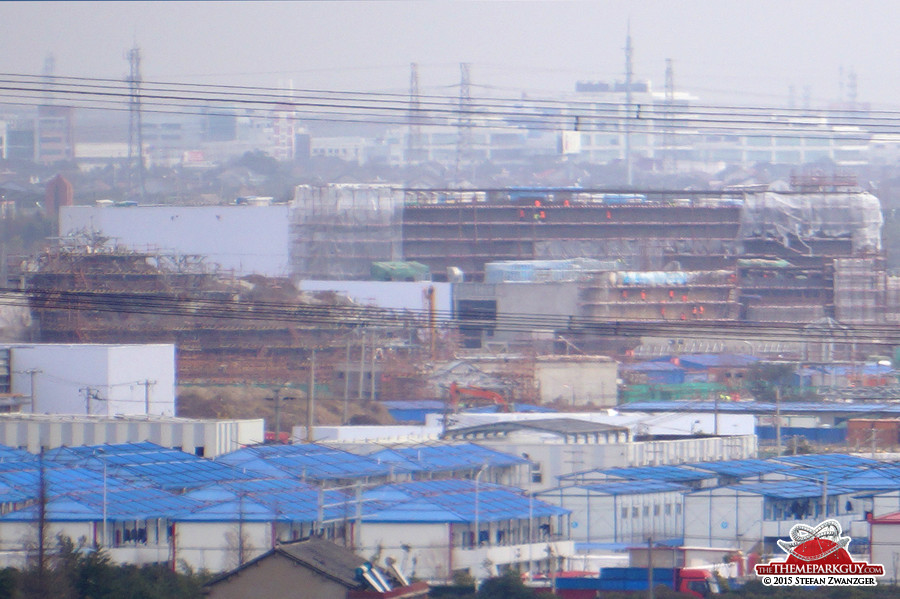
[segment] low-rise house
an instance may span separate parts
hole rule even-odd
[[[408,599],[427,597],[429,586],[423,582],[410,583],[402,572],[395,573],[370,567],[364,558],[348,549],[320,539],[307,539],[296,543],[280,544],[262,555],[210,581],[205,587],[206,595],[212,599],[243,599],[247,597],[291,597],[302,591],[302,596],[323,599]]]

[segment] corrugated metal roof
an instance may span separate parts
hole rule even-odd
[[[508,467],[529,464],[527,459],[500,452],[474,444],[460,444],[420,445],[387,449],[373,453],[369,457],[380,463],[401,464],[409,471],[452,471],[478,468],[483,465],[498,467]]]
[[[150,482],[159,487],[174,490],[181,490],[195,488],[219,481],[247,478],[251,477],[230,465],[209,460],[175,449],[166,448],[149,442],[76,447],[62,447],[46,452],[47,458],[57,463],[82,466],[101,472],[106,465],[107,473],[123,479]]]
[[[838,485],[827,484],[827,491],[823,489],[823,485],[813,481],[799,480],[774,481],[746,483],[726,487],[738,491],[762,495],[768,497],[782,499],[821,498],[824,491],[830,496],[853,493],[853,489]]]
[[[716,402],[708,401],[686,401],[674,400],[668,401],[633,402],[616,407],[621,411],[658,412],[712,412],[717,409],[724,413],[757,413],[774,414],[776,410],[776,404],[767,402],[732,402],[720,401],[716,407]],[[835,402],[783,402],[780,407],[781,413],[827,413],[831,412],[861,414],[874,414],[881,413],[900,414],[900,404],[876,403],[867,402],[861,403]]]
[[[216,462],[232,466],[261,475],[276,477],[290,476],[303,480],[345,480],[388,476],[396,466],[380,464],[371,458],[316,444],[302,444],[298,445],[258,445],[244,448],[216,458]]]
[[[586,482],[606,478],[614,478],[636,480],[654,480],[671,482],[686,481],[697,481],[716,477],[714,473],[673,465],[649,466],[624,468],[596,469],[559,476],[559,480],[574,480]]]
[[[563,435],[578,434],[603,433],[614,431],[629,431],[627,427],[570,418],[543,418],[524,420],[495,422],[468,427],[451,429],[447,434],[451,436],[456,436],[474,433],[505,433],[523,430],[534,430]]]
[[[682,366],[693,368],[693,367],[708,368],[746,368],[760,361],[759,357],[743,354],[686,354],[684,355],[679,355],[678,359]]]
[[[471,522],[475,521],[476,501],[476,482],[469,480],[440,480],[436,481],[424,481],[387,485],[374,489],[363,494],[365,499],[379,502],[382,507],[369,506],[364,517],[366,522]],[[566,514],[570,511],[535,499],[530,500],[520,489],[489,483],[479,483],[477,499],[479,519],[484,522],[513,519],[528,519],[530,513],[534,518]]]
[[[637,495],[666,492],[679,492],[688,491],[689,487],[674,482],[643,480],[639,481],[618,481],[577,483],[548,490],[536,494],[540,496],[548,496],[557,495],[561,493],[569,495],[575,490],[589,492],[595,495],[608,495],[612,496],[631,495]]]
[[[790,465],[769,460],[751,459],[736,460],[713,462],[703,462],[688,464],[692,468],[707,470],[722,475],[739,478],[752,477],[770,473],[791,471],[792,467]]]

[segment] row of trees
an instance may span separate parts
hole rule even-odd
[[[44,557],[43,561],[39,558],[23,570],[8,568],[0,570],[0,599],[200,599],[202,586],[209,577],[205,575],[173,572],[166,564],[139,566],[114,564],[106,552],[89,547],[83,542],[76,543],[66,537],[60,536]]]

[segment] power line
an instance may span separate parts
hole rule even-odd
[[[201,320],[239,320],[290,323],[302,326],[323,326],[348,329],[372,326],[383,327],[428,326],[431,312],[426,310],[399,310],[354,306],[299,305],[282,302],[266,302],[204,298],[184,298],[171,295],[4,289],[0,293],[0,304],[26,306],[36,310],[67,310],[189,317]],[[648,320],[614,320],[566,315],[554,316],[521,313],[515,314],[460,316],[448,311],[438,311],[436,322],[441,327],[486,328],[511,332],[532,332],[536,330],[564,331],[591,335],[637,337],[650,336],[702,337],[729,339],[775,339],[785,342],[825,342],[837,344],[862,343],[883,346],[900,345],[900,328],[880,325],[857,325],[825,330],[794,323],[774,323],[721,321],[691,322]]]
[[[508,100],[470,97],[466,107],[454,106],[452,98],[435,96],[438,101],[424,101],[420,95],[419,113],[444,127],[458,124],[462,119],[485,118],[488,123],[473,123],[474,126],[523,126],[502,122],[506,119],[537,119],[529,127],[550,129],[571,128],[575,118],[583,119],[590,130],[604,131],[605,127],[590,123],[590,119],[605,119],[614,123],[634,125],[646,132],[656,130],[653,121],[665,119],[667,128],[679,128],[686,131],[699,127],[708,129],[718,127],[738,131],[755,127],[771,130],[788,130],[794,136],[823,129],[822,118],[831,118],[830,126],[900,127],[900,112],[885,111],[840,110],[811,112],[801,109],[749,107],[680,107],[677,113],[663,103],[637,104],[637,113],[632,116],[627,103],[582,102],[559,100]],[[409,99],[400,95],[371,92],[334,92],[325,90],[299,91],[292,98],[286,95],[223,91],[218,87],[202,88],[195,92],[185,84],[175,87],[171,84],[160,87],[147,84],[142,99],[171,107],[193,107],[199,103],[219,102],[265,109],[292,107],[313,114],[335,115],[335,110],[349,116],[367,114],[381,117],[385,124],[402,124],[397,112],[410,113]],[[101,99],[117,101],[131,96],[117,81],[118,86],[74,84],[48,86],[55,92],[94,101]],[[31,93],[36,101],[49,87],[39,83],[24,83],[15,79],[1,81],[0,90],[20,95]],[[546,105],[567,108],[565,112],[546,112]],[[841,131],[828,130],[831,136],[844,138]],[[216,90],[217,96],[204,95],[211,90]]]

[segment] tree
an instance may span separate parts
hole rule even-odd
[[[477,599],[535,599],[536,595],[535,591],[524,584],[519,574],[513,571],[510,571],[499,577],[488,579],[483,582],[476,595]]]

